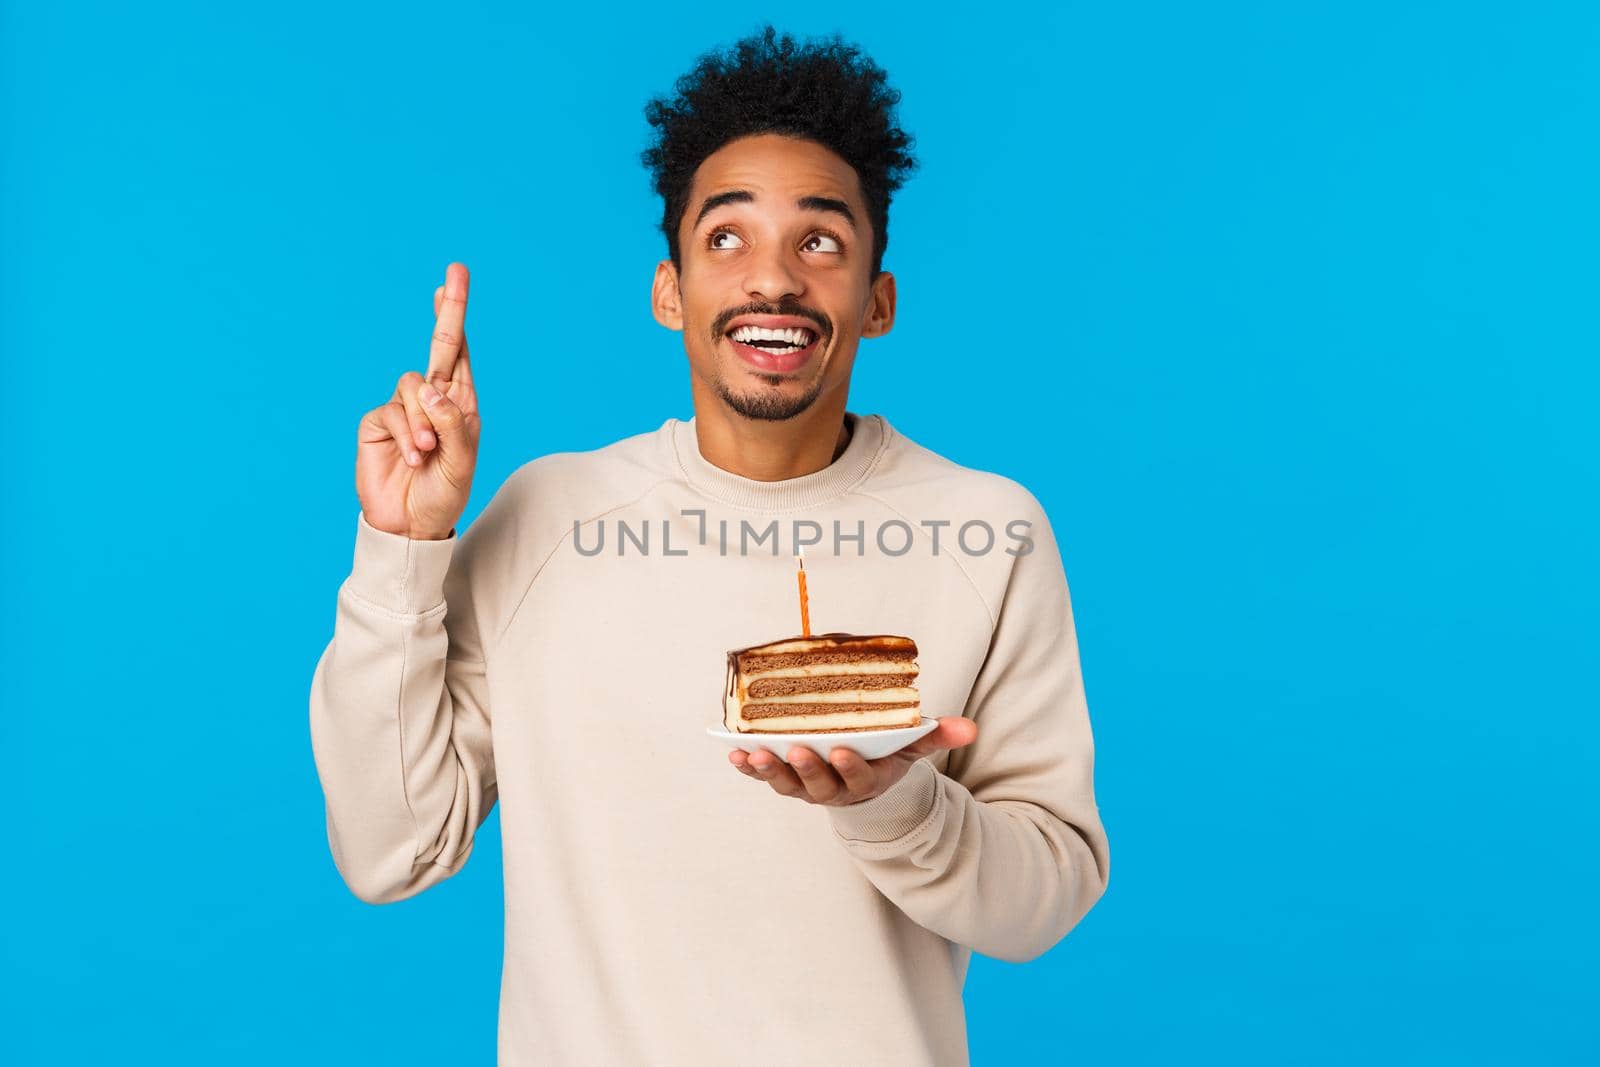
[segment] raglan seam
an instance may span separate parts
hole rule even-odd
[[[572,534],[574,527],[569,526],[549,549],[530,578],[511,613],[500,627],[492,646],[485,651],[485,660],[498,653],[500,644],[510,630],[538,579],[556,553]],[[575,526],[591,522],[638,503],[662,485],[672,481],[672,477],[668,476],[659,479],[631,499],[614,505],[577,522]]]
[[[950,552],[941,557],[947,559],[956,566],[977,598],[989,621],[991,635],[998,625],[997,615],[990,607],[980,588],[970,573],[960,561],[954,552]],[[862,490],[856,494],[874,501],[897,515],[925,538],[929,537],[926,531],[919,523],[913,522],[907,514],[883,498],[872,493]]]

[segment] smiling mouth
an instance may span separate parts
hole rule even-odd
[[[750,326],[740,326],[726,332],[726,336],[734,352],[748,368],[764,375],[787,375],[798,371],[812,361],[820,348],[821,334],[816,330],[804,327],[773,329]]]
[[[801,327],[777,329],[769,329],[746,326],[739,326],[727,332],[726,336],[737,344],[749,347],[771,355],[780,356],[794,354],[811,347],[820,337],[816,330]]]

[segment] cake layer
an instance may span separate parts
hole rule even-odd
[[[841,649],[830,651],[792,652],[781,654],[747,653],[738,657],[740,669],[751,674],[798,666],[833,665],[841,668],[864,662],[911,662],[915,656],[915,649],[885,648],[875,646],[850,650]]]
[[[847,663],[810,663],[808,656],[802,655],[794,658],[808,661],[799,665],[754,670],[742,668],[739,676],[752,681],[759,678],[802,677],[896,673],[916,675],[918,668],[916,662],[909,656],[902,659],[887,659],[875,654],[870,657]]]
[[[893,703],[918,700],[917,690],[908,686],[877,689],[842,689],[825,692],[761,696],[758,703],[788,704],[792,705],[862,703],[873,704]],[[757,699],[746,695],[747,707]]]
[[[749,698],[828,692],[847,689],[872,690],[903,688],[915,677],[915,671],[896,674],[840,675],[809,677],[763,677],[748,681],[746,692]]]
[[[899,709],[916,709],[919,701],[913,699],[890,702],[843,702],[831,704],[820,704],[802,705],[765,702],[743,705],[744,718],[752,720],[777,716],[788,716],[814,718],[832,714],[870,715],[876,711]]]

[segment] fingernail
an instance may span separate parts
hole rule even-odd
[[[426,446],[431,446],[434,442],[434,434],[430,431],[424,430],[419,433],[420,443]]]
[[[424,383],[420,388],[419,392],[424,402],[431,405],[437,402],[439,398],[438,392],[430,385]]]
[[[414,450],[407,451],[407,459],[410,464],[415,465],[420,462],[420,454]]]

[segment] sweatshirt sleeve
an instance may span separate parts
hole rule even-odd
[[[335,866],[351,891],[362,900],[379,905],[413,896],[460,871],[472,851],[475,833],[497,800],[484,651],[471,603],[456,530],[445,541],[415,540],[376,529],[358,512],[353,567],[337,593],[333,636],[316,665],[310,689],[310,730],[315,764],[325,797],[327,834]]]
[[[987,956],[1014,963],[1036,959],[1063,938],[1102,896],[1109,877],[1109,848],[1093,790],[1093,747],[1067,581],[1051,527],[1036,499],[1027,494],[1032,550],[1015,556],[996,618],[988,654],[975,680],[964,714],[980,726],[977,741],[948,753],[948,768],[939,771],[930,756],[918,761],[895,786],[869,801],[827,808],[835,834],[863,872],[884,895],[920,925]]]

